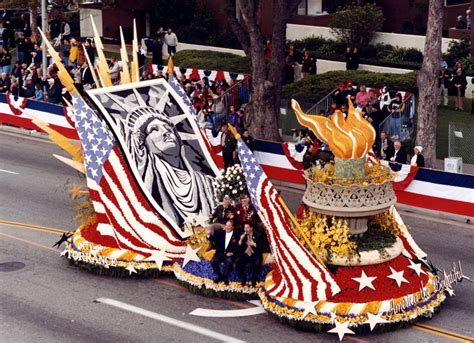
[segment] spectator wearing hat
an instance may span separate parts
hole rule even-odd
[[[449,102],[448,95],[448,89],[449,89],[451,85],[452,75],[447,68],[447,64],[444,60],[441,64],[441,67],[439,72],[438,89],[438,106],[442,105],[441,104],[441,98],[443,95],[443,103],[444,107],[447,107]]]
[[[75,69],[77,66],[77,62],[79,50],[77,41],[73,38],[71,38],[70,43],[69,61],[69,65],[73,65]]]
[[[423,148],[420,146],[415,146],[414,149],[414,154],[412,158],[411,157],[410,165],[414,166],[423,167],[425,166],[424,161],[424,155],[423,157],[422,152]]]

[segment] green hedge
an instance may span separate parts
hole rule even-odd
[[[316,103],[342,82],[352,81],[354,84],[380,88],[380,87],[387,86],[391,88],[416,93],[416,72],[412,72],[405,74],[380,73],[364,71],[335,71],[322,74],[309,76],[292,84],[284,86],[282,96],[286,99],[296,98],[299,101],[303,101],[311,103]]]
[[[203,69],[206,70],[218,70],[240,73],[246,73],[250,72],[250,65],[249,60],[245,57],[239,56],[229,53],[224,53],[212,51],[186,50],[182,50],[177,53],[174,58],[174,64],[179,67]]]

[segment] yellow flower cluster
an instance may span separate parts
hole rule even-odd
[[[187,239],[187,243],[194,249],[201,247],[201,248],[197,253],[200,258],[205,258],[204,254],[207,252],[210,245],[205,232],[205,228],[201,226],[193,226],[193,234]]]
[[[347,220],[340,218],[328,216],[311,211],[307,211],[304,215],[304,219],[300,222],[300,226],[304,234],[320,254],[327,259],[330,259],[332,254],[342,257],[350,257],[355,255],[357,246],[350,238],[351,236]],[[296,230],[296,234],[309,251],[310,250],[300,233]]]
[[[366,185],[370,183],[376,184],[380,184],[392,179],[390,169],[379,164],[372,165],[367,163],[365,165],[365,177],[361,179],[356,179],[336,178],[335,169],[335,165],[331,163],[332,164],[326,164],[324,168],[314,167],[311,168],[306,171],[306,176],[315,183],[322,183],[330,185],[336,184],[341,185],[349,185],[353,184]]]
[[[397,237],[401,235],[401,232],[395,219],[393,214],[388,210],[384,212],[373,216],[369,219],[369,223],[368,225],[374,224],[380,228],[386,231],[390,232]]]

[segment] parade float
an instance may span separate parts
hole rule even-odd
[[[218,180],[231,181],[216,166],[209,141],[197,125],[193,108],[188,98],[174,77],[171,59],[168,82],[163,79],[139,82],[136,54],[137,42],[135,33],[133,59],[130,72],[123,38],[121,84],[112,86],[99,36],[96,32],[95,41],[99,63],[94,79],[100,87],[79,94],[53,47],[47,43],[49,52],[58,69],[58,77],[71,95],[69,118],[77,131],[82,146],[77,146],[39,120],[34,123],[49,133],[52,140],[70,154],[71,158],[57,157],[84,175],[86,185],[73,187],[70,194],[79,200],[81,224],[71,237],[63,237],[67,247],[62,254],[72,263],[97,273],[118,276],[157,276],[163,271],[173,272],[177,279],[191,290],[208,296],[259,297],[264,308],[284,322],[299,328],[337,333],[340,338],[356,331],[412,322],[418,318],[432,316],[451,290],[451,283],[440,283],[426,255],[415,242],[394,207],[396,200],[392,187],[392,175],[389,169],[375,162],[367,162],[366,156],[375,140],[375,131],[351,105],[347,118],[339,111],[330,119],[304,114],[295,100],[292,105],[300,123],[312,130],[319,139],[328,144],[335,156],[335,163],[305,171],[306,188],[298,214],[293,216],[252,152],[233,128],[241,166],[231,173],[237,189],[230,189],[232,195],[247,190],[261,222],[270,247],[257,284],[242,284],[234,270],[230,273],[229,282],[217,282],[209,261],[213,253],[204,230],[210,213],[225,190]],[[461,272],[454,278],[458,281],[464,277]]]

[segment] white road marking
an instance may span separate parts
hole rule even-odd
[[[18,175],[18,173],[12,171],[1,169],[0,168],[0,172],[8,173],[11,174]]]
[[[248,301],[253,304],[257,306],[255,307],[243,309],[231,310],[216,310],[212,309],[198,308],[189,313],[191,315],[205,317],[222,317],[220,318],[229,317],[238,317],[251,316],[266,313],[259,300],[255,301]]]
[[[102,303],[118,308],[134,313],[150,318],[157,320],[161,322],[193,332],[224,342],[246,342],[230,336],[229,336],[207,329],[203,327],[182,321],[160,314],[153,312],[128,304],[115,300],[108,298],[99,298],[94,301]]]

